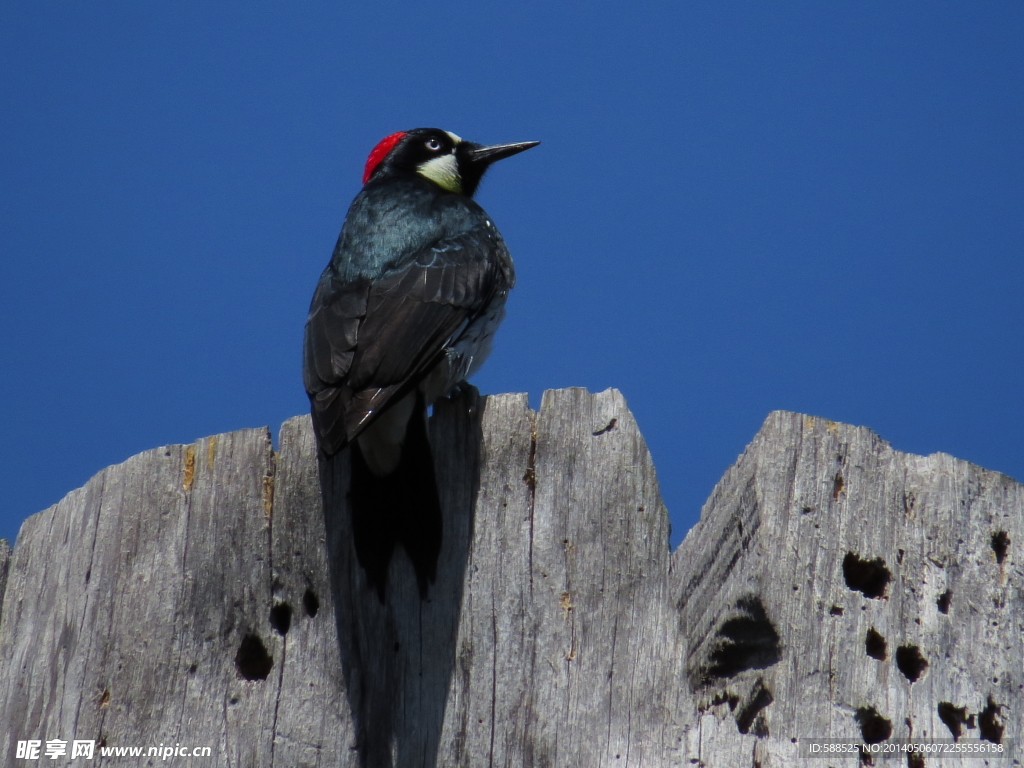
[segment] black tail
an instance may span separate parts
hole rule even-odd
[[[423,401],[421,394],[410,421],[398,468],[389,475],[380,478],[370,472],[357,441],[351,444],[352,469],[351,490],[352,525],[354,545],[358,560],[383,605],[389,564],[396,544],[402,545],[413,564],[421,598],[426,599],[429,584],[434,582],[442,541],[442,516],[431,450],[427,435]]]

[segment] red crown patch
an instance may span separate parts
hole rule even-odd
[[[369,155],[364,168],[363,181],[364,185],[369,180],[376,168],[406,133],[405,131],[400,131],[389,135],[382,139],[373,149]]]

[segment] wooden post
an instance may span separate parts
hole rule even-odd
[[[1008,749],[1020,738],[1024,698],[1024,486],[943,454],[923,457],[895,452],[869,430],[776,411],[714,490],[697,525],[673,554],[651,457],[621,394],[572,389],[547,392],[537,413],[522,394],[480,398],[472,389],[436,407],[430,428],[444,510],[444,548],[428,601],[420,601],[411,566],[400,552],[391,565],[387,602],[381,606],[350,550],[346,457],[318,465],[308,417],[286,421],[275,454],[266,430],[247,430],[148,451],[102,472],[58,504],[26,520],[12,554],[0,545],[0,764],[16,766],[19,740],[95,740],[97,764],[127,764],[123,757],[100,757],[99,748],[211,748],[209,757],[170,757],[168,765],[421,767],[450,766],[799,766],[800,738],[976,739]],[[904,755],[888,765],[1021,765],[1021,755],[1000,759]],[[854,755],[806,762],[819,768],[862,765],[873,758]]]

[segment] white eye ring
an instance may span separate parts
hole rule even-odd
[[[439,151],[443,146],[440,140],[435,137],[432,137],[425,142],[427,148],[432,151]]]

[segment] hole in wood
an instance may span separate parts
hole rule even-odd
[[[535,468],[529,464],[522,478],[532,493],[536,490],[536,475]]]
[[[917,752],[907,752],[907,768],[925,768],[925,761],[923,755]]]
[[[844,614],[844,610],[841,606],[833,605],[829,611],[830,615],[835,616],[841,616]]]
[[[271,608],[269,620],[272,627],[281,635],[286,635],[290,628],[293,611],[290,605],[284,601],[275,605]]]
[[[311,618],[316,616],[319,610],[320,604],[318,597],[311,589],[307,588],[302,598],[303,609],[307,616]]]
[[[966,707],[958,708],[951,702],[939,702],[937,709],[937,713],[939,717],[949,730],[954,740],[958,740],[963,732],[963,725],[971,728],[975,728],[974,715],[968,716]]]
[[[840,494],[844,489],[844,479],[841,473],[837,473],[834,478],[833,489],[833,499],[837,500]]]
[[[735,609],[739,614],[728,618],[717,630],[716,645],[710,655],[710,663],[707,668],[705,678],[712,677],[718,678],[731,677],[746,669],[763,669],[777,663],[780,658],[779,636],[767,615],[758,596],[748,595],[737,601]]]
[[[1001,743],[1002,736],[1004,731],[1004,726],[999,716],[1001,712],[1001,707],[994,702],[990,695],[987,700],[987,706],[978,716],[978,724],[982,738],[994,743]]]
[[[904,645],[897,648],[895,655],[896,664],[900,671],[911,683],[916,682],[929,664],[921,654],[917,646]]]
[[[236,669],[243,678],[250,681],[266,679],[273,665],[273,659],[268,653],[261,639],[255,634],[247,634],[243,639],[236,654],[235,661]]]
[[[867,655],[883,662],[887,656],[887,644],[885,639],[875,628],[870,628],[867,632],[865,640],[865,648]]]
[[[937,598],[936,602],[939,612],[943,614],[948,614],[952,595],[951,590],[947,589]]]
[[[1005,531],[999,531],[991,535],[991,546],[996,558],[998,564],[1002,564],[1006,556],[1010,542],[1010,539]]]
[[[871,560],[862,559],[853,552],[848,552],[843,561],[843,573],[847,586],[852,590],[860,591],[866,597],[874,599],[884,596],[887,585],[891,578],[891,574],[882,558]]]
[[[710,703],[711,708],[722,704],[728,704],[730,711],[734,711],[739,702],[739,696],[730,692],[715,694]]]
[[[773,701],[773,697],[763,681],[759,679],[755,686],[749,701],[740,710],[736,715],[735,719],[739,732],[745,734],[751,733],[760,738],[767,737],[769,733],[767,724],[761,713]]]
[[[859,726],[864,741],[869,744],[879,743],[891,737],[892,731],[891,721],[885,718],[876,711],[874,707],[860,707],[855,714],[855,719]]]

